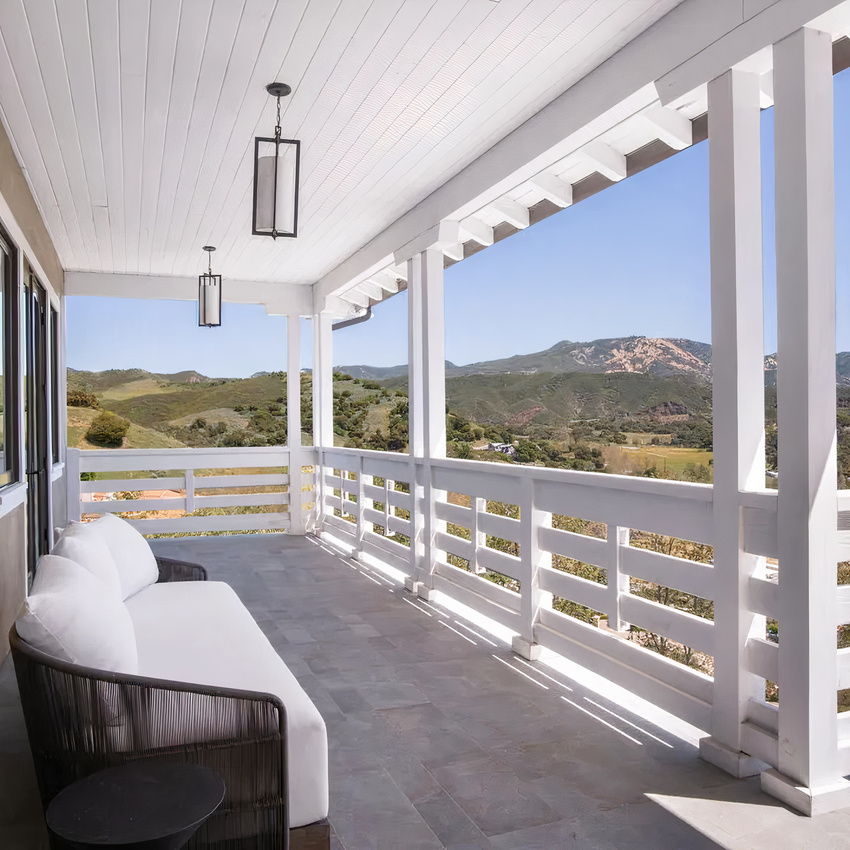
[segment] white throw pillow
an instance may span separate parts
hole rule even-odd
[[[106,584],[76,562],[62,556],[44,555],[38,562],[33,588],[25,604],[24,613],[16,624],[19,636],[32,646],[57,658],[90,667],[116,672],[135,673],[138,669],[138,656],[133,624],[125,605]]]
[[[116,564],[121,588],[121,597],[126,599],[148,586],[157,582],[159,573],[155,557],[148,543],[142,535],[126,521],[112,514],[105,514],[90,526],[102,536]]]
[[[122,589],[117,566],[103,535],[97,532],[92,523],[70,522],[64,531],[51,553],[75,561],[104,582],[107,586],[119,599],[123,598]]]

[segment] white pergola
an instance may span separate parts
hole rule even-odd
[[[288,315],[288,374],[300,374],[300,316],[313,318],[315,462],[319,470],[319,525],[333,526],[333,489],[347,490],[336,469],[357,472],[355,549],[366,549],[371,502],[381,501],[368,476],[411,482],[409,589],[424,597],[466,577],[445,578],[445,490],[469,491],[480,502],[506,491],[521,508],[517,564],[524,592],[508,620],[517,632],[514,649],[532,659],[541,644],[571,654],[651,699],[663,681],[665,707],[708,729],[700,754],[738,777],[761,772],[763,789],[808,814],[850,805],[850,726],[836,713],[836,689],[850,686],[850,657],[835,650],[835,625],[850,620],[850,595],[836,587],[835,564],[849,549],[837,531],[835,400],[835,260],[832,66],[846,67],[850,4],[823,0],[346,0],[150,2],[9,0],[0,5],[0,115],[65,270],[65,295],[195,299],[202,244],[215,244],[227,300],[264,304],[270,313]],[[710,135],[711,257],[714,394],[714,487],[634,481],[600,483],[579,473],[491,473],[445,458],[443,268],[706,137]],[[410,457],[401,462],[333,447],[332,322],[378,304],[402,287],[409,297]],[[707,647],[716,660],[713,681],[689,678],[555,618],[546,605],[556,584],[544,559],[560,545],[605,561],[609,586],[592,600],[616,627],[639,617],[661,617],[630,597],[628,575],[675,583],[675,568],[716,605],[714,627],[675,618],[676,639]],[[270,240],[250,236],[252,138],[273,126],[273,105],[262,87],[277,78],[294,87],[282,119],[285,134],[303,141],[301,231],[297,240]],[[762,216],[759,113],[775,104],[780,468],[778,495],[764,492]],[[666,533],[714,545],[711,571],[634,555],[622,530],[654,526]],[[610,534],[603,553],[550,528],[552,513],[567,513],[579,504],[607,521]],[[300,445],[300,383],[288,381],[290,491],[300,491],[299,469],[312,458]],[[472,505],[471,562],[492,519]],[[309,518],[298,500],[290,505],[290,531],[304,533]],[[781,710],[764,705],[764,679],[781,683]],[[781,644],[764,641],[764,617],[780,620]],[[766,579],[765,557],[779,558],[779,583]]]

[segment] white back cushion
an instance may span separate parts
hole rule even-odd
[[[103,582],[119,599],[123,599],[121,584],[116,564],[103,536],[94,529],[93,524],[72,521],[66,527],[51,554],[72,560],[84,567]]]
[[[157,582],[159,573],[155,557],[144,537],[126,521],[112,514],[106,514],[90,525],[103,539],[115,562],[121,587],[121,597],[126,599],[148,586]]]
[[[138,656],[132,620],[121,599],[103,582],[86,569],[70,559],[54,555],[45,555],[39,560],[32,590],[25,604],[23,616],[16,623],[18,633],[27,643],[59,659],[99,669],[117,672],[134,673],[138,671]]]

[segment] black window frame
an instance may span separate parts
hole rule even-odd
[[[19,260],[17,248],[0,225],[0,249],[6,257],[0,282],[0,298],[3,302],[2,323],[0,330],[0,343],[3,355],[3,372],[0,378],[5,384],[5,397],[3,429],[5,468],[0,469],[0,490],[21,481],[20,468],[21,449],[19,376],[21,327],[20,320],[19,275]]]
[[[48,299],[48,312],[50,324],[49,339],[49,345],[50,385],[49,389],[51,410],[50,415],[51,441],[50,456],[53,464],[59,464],[62,460],[61,432],[60,423],[60,347],[61,339],[59,323],[59,312]]]

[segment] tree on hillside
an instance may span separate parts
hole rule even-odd
[[[85,435],[86,439],[93,443],[109,447],[120,447],[131,425],[129,421],[109,411],[104,411],[95,418]]]

